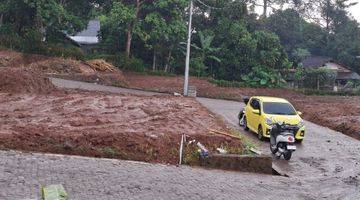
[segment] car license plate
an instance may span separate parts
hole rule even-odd
[[[289,150],[296,150],[296,146],[290,145],[288,145],[287,148]]]

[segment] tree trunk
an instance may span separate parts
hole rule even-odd
[[[4,14],[2,12],[0,15],[0,28],[3,24],[3,18]]]
[[[130,22],[127,33],[126,51],[126,57],[129,58],[131,53],[131,48],[132,38],[133,28],[135,24],[138,19],[138,14],[139,16],[141,2],[140,0],[136,0],[136,6],[135,17],[133,21],[131,22]]]
[[[319,75],[317,78],[317,90],[320,90],[320,86]]]
[[[170,49],[169,51],[166,63],[164,71],[167,72],[168,72],[170,63],[171,55],[171,54],[172,53]]]
[[[263,16],[262,14],[263,18],[265,18],[267,17],[267,15],[268,1],[269,0],[263,0]]]
[[[131,47],[132,35],[132,28],[130,24],[129,29],[127,32],[127,36],[126,47],[126,57],[129,58],[130,56]]]
[[[153,61],[152,70],[155,71],[156,69],[156,51],[154,47],[153,57]]]

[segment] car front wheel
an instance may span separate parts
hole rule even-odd
[[[260,125],[258,129],[258,139],[261,141],[264,139],[262,126]]]

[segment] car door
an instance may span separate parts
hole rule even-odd
[[[260,108],[260,103],[259,99],[253,98],[252,98],[249,104],[249,109],[247,109],[247,120],[249,128],[253,131],[257,132],[257,127],[259,123],[260,117],[260,115],[254,113],[255,110],[259,110],[261,113]]]

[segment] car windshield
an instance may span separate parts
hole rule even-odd
[[[287,103],[269,102],[265,102],[264,101],[263,106],[264,113],[268,114],[285,115],[296,115],[296,111],[294,109],[291,105],[292,104]]]

